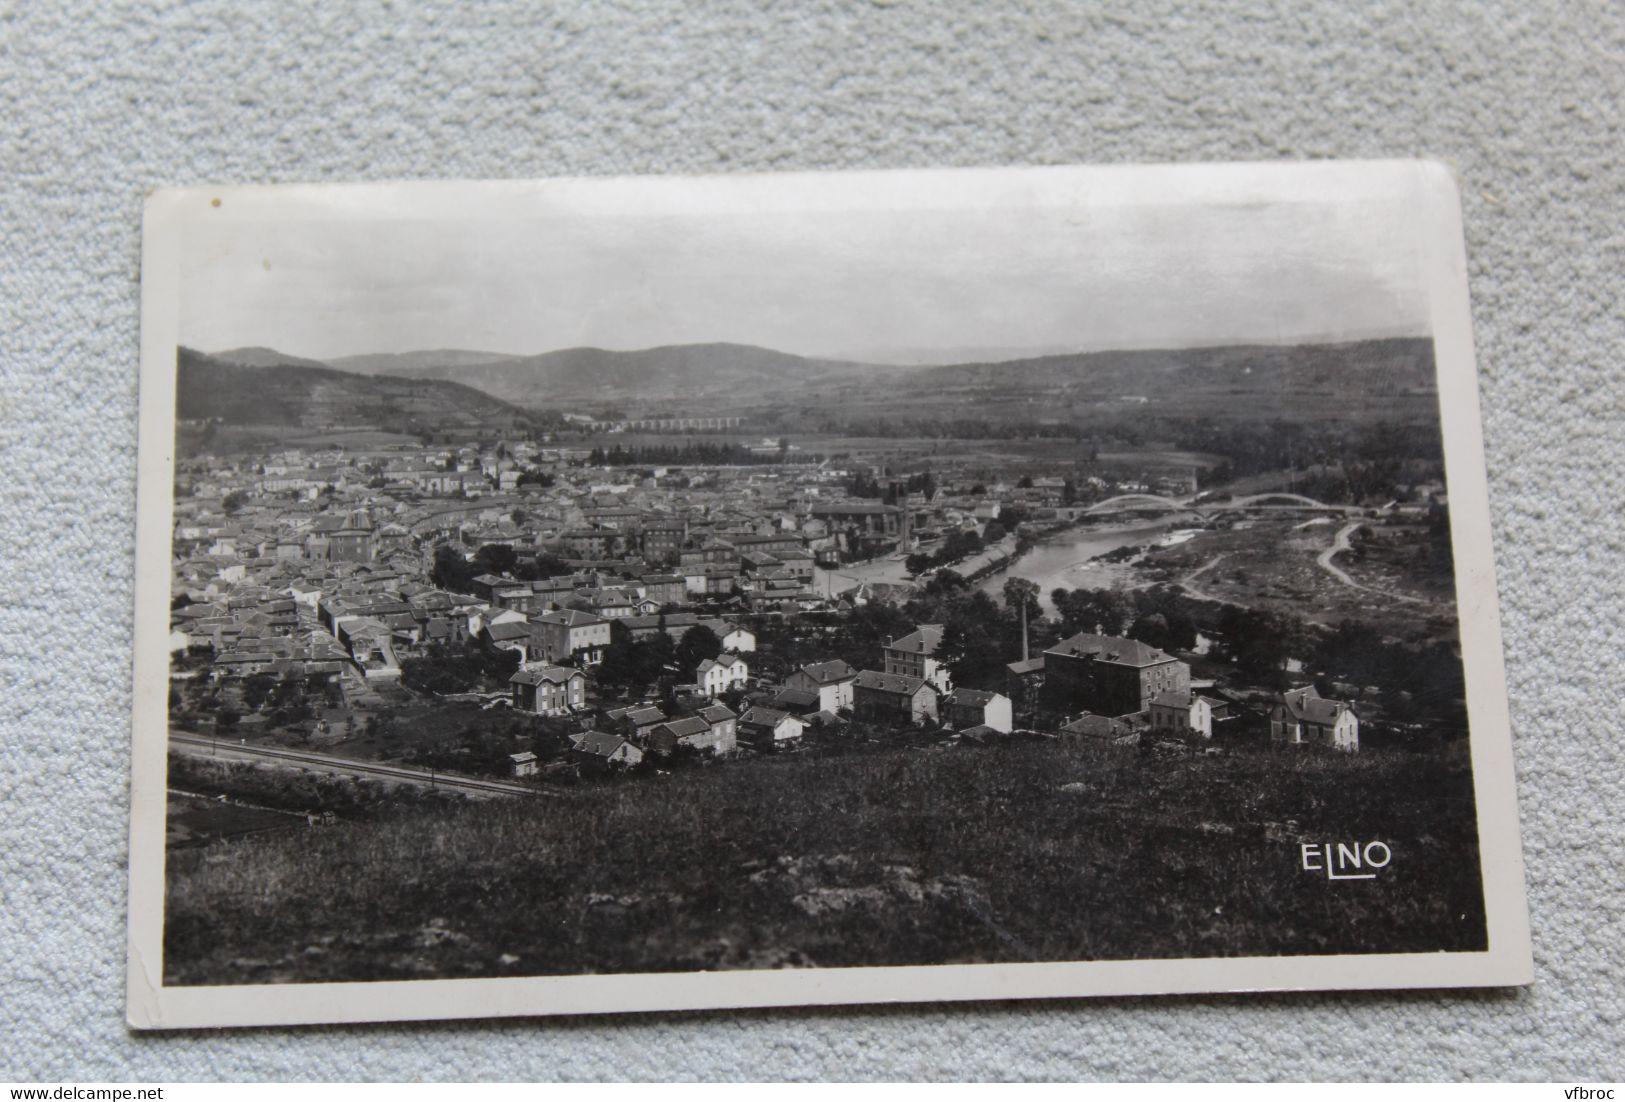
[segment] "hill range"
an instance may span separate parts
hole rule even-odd
[[[227,425],[273,426],[311,430],[356,426],[407,434],[423,427],[435,429],[505,427],[540,419],[537,413],[519,408],[462,383],[436,379],[362,375],[264,348],[236,349],[216,356],[181,347],[177,353],[177,417],[183,421],[214,420]]]
[[[1183,404],[1197,399],[1245,407],[1251,401],[1360,405],[1436,395],[1432,341],[1425,338],[1390,338],[1337,343],[1298,345],[1237,345],[1205,348],[1052,354],[1005,361],[920,366],[874,364],[800,356],[754,346],[724,343],[677,345],[630,351],[574,347],[526,357],[456,349],[346,357],[323,363],[256,347],[205,355],[186,351],[193,361],[276,372],[326,371],[323,384],[361,394],[372,388],[396,402],[431,391],[412,392],[411,384],[441,384],[459,389],[435,392],[455,409],[562,409],[584,404],[699,403],[713,408],[769,405],[779,399],[881,399],[891,404],[912,393],[934,402],[1039,399],[1061,406],[1177,395]],[[482,406],[470,390],[499,406]]]

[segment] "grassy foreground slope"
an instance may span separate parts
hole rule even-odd
[[[165,973],[168,984],[310,981],[808,966],[1479,949],[1485,940],[1470,773],[1464,755],[1259,753],[1164,759],[1125,749],[1027,745],[758,760],[618,785],[590,786],[581,798],[417,809],[384,818],[169,854]],[[1299,842],[1385,840],[1394,860],[1377,880],[1334,883],[1299,868]]]

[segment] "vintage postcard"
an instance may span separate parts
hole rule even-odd
[[[780,1005],[1294,989],[1518,985],[1532,977],[1458,197],[1448,170],[1425,162],[1214,166],[1008,169],[167,190],[147,202],[144,244],[128,1019],[154,1028]]]

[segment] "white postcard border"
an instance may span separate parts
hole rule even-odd
[[[1529,984],[1533,970],[1521,850],[1459,200],[1453,175],[1440,163],[1397,161],[939,170],[456,183],[443,182],[160,190],[149,197],[144,218],[133,685],[127,1020],[136,1029],[355,1022],[777,1006],[1338,989],[1481,987]],[[186,226],[203,217],[258,222],[295,216],[341,219],[515,218],[539,213],[593,215],[902,207],[938,203],[967,207],[1021,204],[1320,201],[1392,195],[1411,190],[1423,203],[1424,238],[1415,244],[1426,271],[1442,416],[1488,938],[1487,952],[1260,957],[601,975],[350,983],[176,987],[162,985],[167,733],[167,644],[181,241]]]

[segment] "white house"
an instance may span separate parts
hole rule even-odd
[[[1172,734],[1180,736],[1195,735],[1205,739],[1212,738],[1212,704],[1203,697],[1189,693],[1165,692],[1154,696],[1148,703],[1148,719],[1152,732]]]
[[[697,669],[696,681],[698,688],[708,696],[715,697],[734,689],[743,690],[747,685],[749,670],[747,663],[738,655],[725,652],[714,659],[707,659],[701,662]]]
[[[580,670],[552,665],[541,665],[519,671],[511,677],[513,708],[539,715],[564,715],[582,707],[585,701],[585,677]]]
[[[916,678],[930,683],[938,693],[945,694],[952,691],[951,677],[946,665],[935,657],[944,633],[943,624],[926,624],[918,627],[914,632],[886,643],[883,649],[884,673]]]
[[[724,651],[740,654],[754,652],[756,648],[756,639],[753,633],[748,629],[723,620],[702,621],[702,626],[707,627],[715,633],[721,642]]]
[[[1001,693],[961,688],[956,690],[946,700],[946,720],[954,729],[963,730],[978,726],[985,726],[1007,735],[1013,731],[1013,707],[1010,698]]]
[[[770,752],[796,744],[804,734],[805,724],[795,716],[775,709],[757,706],[749,709],[738,719],[738,737],[759,751]]]
[[[820,710],[832,712],[851,709],[853,705],[853,685],[859,673],[842,660],[834,660],[804,665],[786,678],[784,683],[787,688],[807,690],[818,694]]]
[[[1352,705],[1346,702],[1321,697],[1312,685],[1286,692],[1270,713],[1271,741],[1292,744],[1317,744],[1350,751],[1358,750],[1359,721]]]

